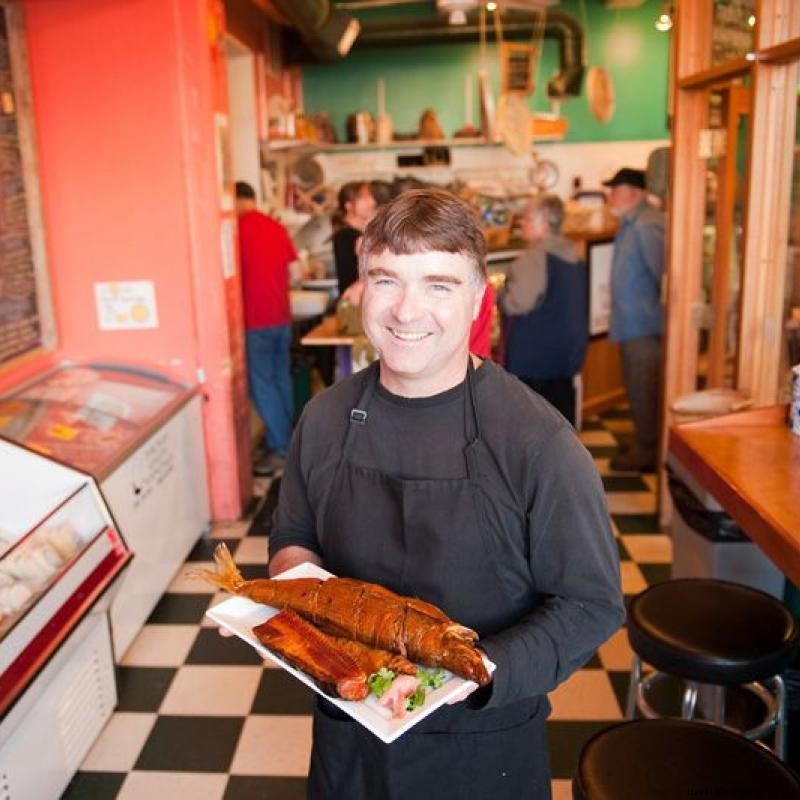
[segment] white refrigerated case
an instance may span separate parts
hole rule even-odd
[[[112,515],[136,557],[121,582],[110,611],[114,658],[119,662],[198,539],[211,525],[203,438],[201,396],[198,390],[172,381],[156,373],[115,365],[88,364],[63,366],[26,385],[0,401],[0,434],[93,475]]]
[[[107,611],[120,578],[133,556],[119,532],[92,476],[58,463],[15,443],[0,439],[0,665],[0,775],[3,779],[2,796],[22,800],[59,797],[117,704]]]

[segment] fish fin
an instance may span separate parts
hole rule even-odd
[[[187,571],[186,577],[192,579],[203,580],[231,593],[236,593],[245,582],[233,559],[225,543],[221,542],[214,551],[214,560],[216,564],[216,571],[201,569]]]

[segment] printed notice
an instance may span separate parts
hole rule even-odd
[[[128,281],[124,282],[103,282],[94,284],[98,324],[100,330],[145,329],[158,327],[158,319],[154,285],[152,281]]]

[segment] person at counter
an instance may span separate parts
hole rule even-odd
[[[265,424],[264,453],[253,465],[254,474],[267,477],[283,466],[291,435],[293,416],[293,392],[290,363],[290,348],[292,331],[289,295],[289,265],[298,258],[288,231],[278,221],[257,210],[255,192],[251,184],[241,181],[235,184],[239,244],[246,332],[246,356],[250,394],[257,411]]]
[[[500,304],[504,319],[506,368],[551,403],[574,426],[576,419],[576,400],[573,376],[581,370],[588,346],[588,295],[586,267],[578,258],[573,243],[560,234],[565,214],[563,202],[556,195],[539,195],[528,204],[522,215],[522,235],[529,248],[510,265]]]
[[[358,280],[358,242],[362,235],[364,227],[375,213],[376,203],[368,181],[345,183],[338,192],[338,207],[333,216],[334,235],[332,239],[339,294],[343,296],[348,288]]]
[[[634,431],[633,442],[630,448],[611,459],[610,468],[620,471],[650,471],[655,468],[658,454],[662,360],[663,306],[661,299],[661,287],[665,258],[665,229],[664,214],[647,201],[644,171],[625,167],[603,184],[609,188],[608,201],[612,210],[621,220],[615,237],[611,274],[611,308],[609,338],[621,344],[623,381],[630,405]]]
[[[370,367],[334,385],[308,403],[292,440],[269,544],[271,576],[309,560],[339,575],[370,581],[439,605],[451,618],[480,632],[480,646],[496,667],[491,684],[435,712],[389,746],[321,698],[315,708],[309,786],[311,798],[479,798],[543,800],[551,797],[545,720],[550,709],[546,695],[586,661],[620,625],[624,616],[617,555],[602,487],[590,456],[560,414],[496,364],[469,354],[469,335],[486,285],[486,245],[479,221],[467,204],[443,189],[408,190],[380,209],[365,230],[360,265],[364,288],[361,306],[365,331],[381,356]]]

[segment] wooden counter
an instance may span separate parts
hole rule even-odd
[[[306,346],[352,346],[355,337],[351,335],[340,333],[338,319],[335,314],[327,317],[318,325],[301,338],[300,344]]]
[[[791,433],[786,424],[786,406],[773,406],[676,426],[669,431],[668,450],[719,503],[747,534],[773,561],[794,584],[800,586],[800,437]]]

